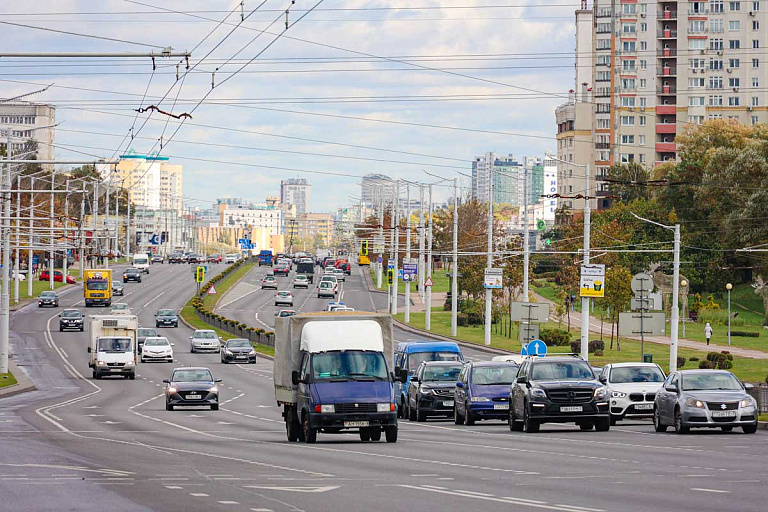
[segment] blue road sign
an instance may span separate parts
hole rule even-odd
[[[37,255],[33,255],[32,260],[33,265],[35,265],[39,264],[39,256]]]
[[[387,268],[390,269],[394,269],[394,263],[390,262],[389,261]]]
[[[378,256],[377,261],[378,265],[379,264],[383,263],[383,260],[382,256]]]
[[[547,354],[547,345],[541,340],[533,340],[522,347],[521,354],[524,355],[529,355],[541,357],[545,357]]]
[[[404,261],[403,266],[403,270],[401,270],[403,280],[406,282],[416,281],[418,280],[417,269],[417,263],[410,262],[406,263]]]
[[[155,245],[159,245],[159,235],[157,234],[152,234],[151,238],[150,239],[150,244]]]

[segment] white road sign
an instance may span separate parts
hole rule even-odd
[[[489,289],[501,289],[503,286],[503,269],[499,268],[486,268],[484,276],[484,288]]]

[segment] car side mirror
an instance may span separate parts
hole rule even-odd
[[[520,384],[526,384],[527,382],[527,381],[526,377],[522,376],[520,376],[516,378],[516,382]]]
[[[170,379],[163,379],[162,383],[163,381],[163,383],[170,384]]]
[[[459,380],[456,384],[456,387],[461,388],[465,388],[465,386],[464,382],[460,381]]]
[[[175,343],[174,343],[169,344],[173,347],[174,345],[175,347]]]
[[[667,385],[666,387],[665,385],[665,390],[669,392],[676,393],[678,392],[678,390],[677,386],[673,385]]]
[[[420,382],[419,377],[415,375],[411,377],[411,382],[418,383]]]
[[[603,384],[607,384],[607,377],[603,375],[602,375],[598,377],[599,382],[601,382]]]
[[[89,347],[91,346],[87,347],[87,353],[91,353],[92,351],[91,347]]]
[[[292,384],[294,385],[298,385],[300,381],[299,376],[299,371],[295,370],[293,372],[292,370],[291,376]]]
[[[188,338],[191,340],[194,338],[191,336]]]
[[[754,389],[754,385],[751,383],[744,383],[745,390],[752,390]]]
[[[219,383],[222,382],[222,379],[215,379],[214,381],[215,383]]]
[[[56,316],[60,317],[63,315],[59,314]]]

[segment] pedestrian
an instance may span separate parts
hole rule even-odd
[[[571,297],[571,303],[572,311],[574,311],[575,313],[575,308],[576,298],[575,294],[572,294]]]
[[[706,338],[706,344],[708,345],[710,344],[710,340],[712,336],[713,332],[713,330],[709,322],[707,322],[704,329],[704,333]]]

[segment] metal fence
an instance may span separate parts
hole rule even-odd
[[[758,409],[760,413],[768,413],[768,384],[764,383],[760,383],[751,390],[747,392],[756,399],[758,403]]]
[[[243,328],[233,325],[225,320],[223,321],[206,314],[200,312],[196,310],[195,312],[200,319],[216,328],[234,335],[235,337],[244,338],[262,345],[274,347],[275,341],[274,333],[270,332],[254,332],[247,327]]]

